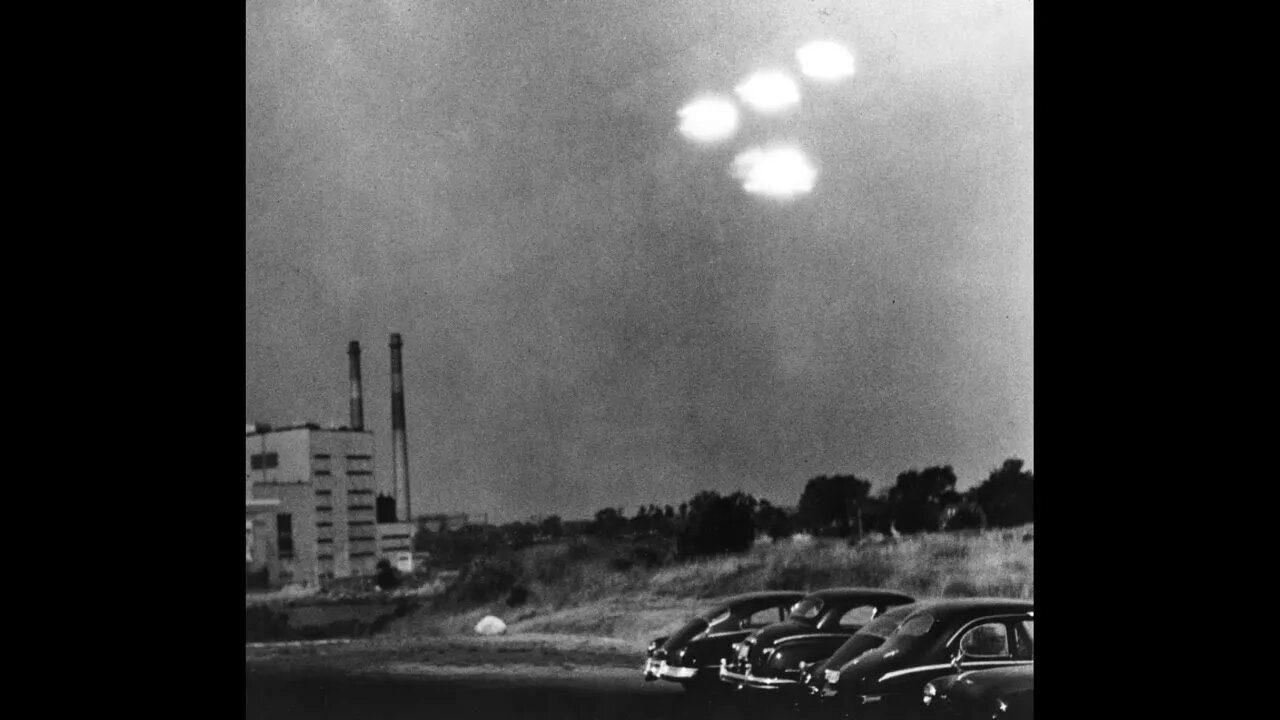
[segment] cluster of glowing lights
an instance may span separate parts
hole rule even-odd
[[[754,74],[735,88],[735,92],[743,102],[758,112],[765,114],[773,114],[787,109],[799,103],[800,99],[799,87],[789,75],[780,71],[762,71]]]
[[[817,176],[817,170],[801,150],[791,146],[777,146],[769,148],[752,148],[741,153],[735,158],[732,169],[734,176],[741,181],[745,192],[781,199],[789,199],[813,191]]]
[[[773,144],[753,147],[739,153],[732,162],[731,173],[741,183],[745,192],[780,199],[789,199],[812,192],[819,172],[806,155],[794,145]],[[701,144],[723,143],[736,135],[740,125],[739,109],[733,98],[725,95],[707,94],[696,98],[678,110],[679,130],[686,139]],[[734,88],[734,93],[741,103],[760,115],[777,115],[797,106],[801,101],[800,85],[784,70],[770,69],[752,73]],[[850,78],[855,74],[854,58],[848,49],[835,42],[820,40],[802,45],[795,54],[801,76],[826,85]]]
[[[731,100],[718,96],[703,96],[691,102],[677,112],[680,120],[679,130],[688,139],[702,143],[715,143],[730,139],[736,132],[739,125],[739,112],[737,107]]]
[[[828,41],[814,41],[797,50],[796,55],[802,74],[813,79],[823,81],[837,81],[853,76],[855,72],[854,59],[851,53],[845,48],[837,43]]]

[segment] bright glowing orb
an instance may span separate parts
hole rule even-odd
[[[736,94],[747,104],[757,111],[764,113],[775,113],[797,104],[800,99],[799,88],[793,79],[781,71],[762,71],[754,74],[735,88]]]
[[[679,131],[688,139],[703,143],[713,143],[728,139],[736,133],[739,123],[739,113],[737,107],[731,100],[716,96],[705,96],[694,100],[679,110],[677,114],[680,119]]]
[[[829,41],[814,41],[803,46],[795,53],[804,76],[823,81],[834,81],[853,76],[855,71],[853,56],[846,48],[837,43]]]
[[[818,173],[807,157],[798,149],[787,145],[769,148],[753,148],[739,154],[734,160],[733,175],[741,181],[745,192],[783,199],[789,199],[812,191]]]

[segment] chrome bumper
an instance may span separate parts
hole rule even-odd
[[[651,658],[646,660],[644,668],[644,677],[646,682],[661,679],[678,681],[689,680],[695,677],[700,669],[696,668],[669,665],[666,661],[656,661]]]
[[[760,677],[752,675],[749,669],[745,674],[732,672],[727,667],[726,663],[722,660],[719,672],[719,678],[724,682],[742,687],[750,687],[755,689],[774,690],[788,686],[797,685],[798,681],[793,679]]]
[[[824,683],[818,687],[811,685],[806,685],[806,690],[810,696],[823,699],[827,699],[837,696],[837,689],[828,683]]]

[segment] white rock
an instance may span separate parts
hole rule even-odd
[[[506,629],[506,624],[500,619],[494,616],[485,616],[475,627],[475,632],[482,635],[495,635],[502,634]]]

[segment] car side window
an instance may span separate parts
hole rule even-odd
[[[876,610],[874,606],[868,605],[848,609],[839,619],[839,627],[847,629],[857,629],[869,623],[874,617]]]
[[[1002,622],[993,621],[980,624],[968,630],[960,640],[960,649],[968,656],[978,658],[1010,657],[1010,650],[1007,626]]]
[[[1016,659],[1026,660],[1030,660],[1034,659],[1033,627],[1033,620],[1028,620],[1015,624],[1015,638],[1017,646]]]
[[[743,626],[745,628],[760,628],[774,623],[778,621],[778,612],[776,608],[768,607],[756,611],[747,619]]]

